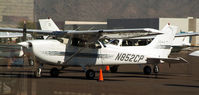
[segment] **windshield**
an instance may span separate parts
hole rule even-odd
[[[119,44],[119,40],[115,39],[113,40],[112,40],[107,44],[118,45]]]

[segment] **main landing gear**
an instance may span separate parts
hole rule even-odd
[[[113,65],[115,66],[111,66],[110,69],[111,73],[116,73],[118,69],[119,66],[117,65]]]
[[[95,75],[95,71],[91,69],[90,69],[86,71],[86,78],[89,79],[94,79]]]
[[[148,75],[151,74],[151,70],[152,71],[150,66],[145,66],[143,70],[144,74]],[[159,67],[156,65],[154,65],[153,71],[156,75],[159,71]]]

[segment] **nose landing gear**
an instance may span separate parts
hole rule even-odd
[[[40,78],[42,75],[42,70],[40,66],[34,73],[34,74],[36,78]]]
[[[159,67],[156,65],[154,65],[153,71],[155,74],[159,73]]]

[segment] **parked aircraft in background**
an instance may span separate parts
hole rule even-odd
[[[23,48],[21,46],[17,45],[0,45],[0,57],[8,58],[15,57],[22,57],[24,53],[23,50]]]

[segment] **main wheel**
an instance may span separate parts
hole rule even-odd
[[[59,74],[59,70],[56,68],[52,68],[50,72],[51,76],[53,77],[57,77]]]
[[[39,67],[34,73],[35,77],[38,78],[42,76],[42,69]]]
[[[143,70],[145,72],[143,73],[147,75],[151,74],[151,67],[149,66],[145,66]]]
[[[111,73],[116,73],[118,69],[118,66],[111,66],[110,69]]]
[[[156,65],[154,65],[153,72],[157,74],[158,72],[159,74],[159,67]]]
[[[89,79],[94,79],[95,75],[95,71],[94,71],[91,69],[90,69],[86,71],[86,78]]]

